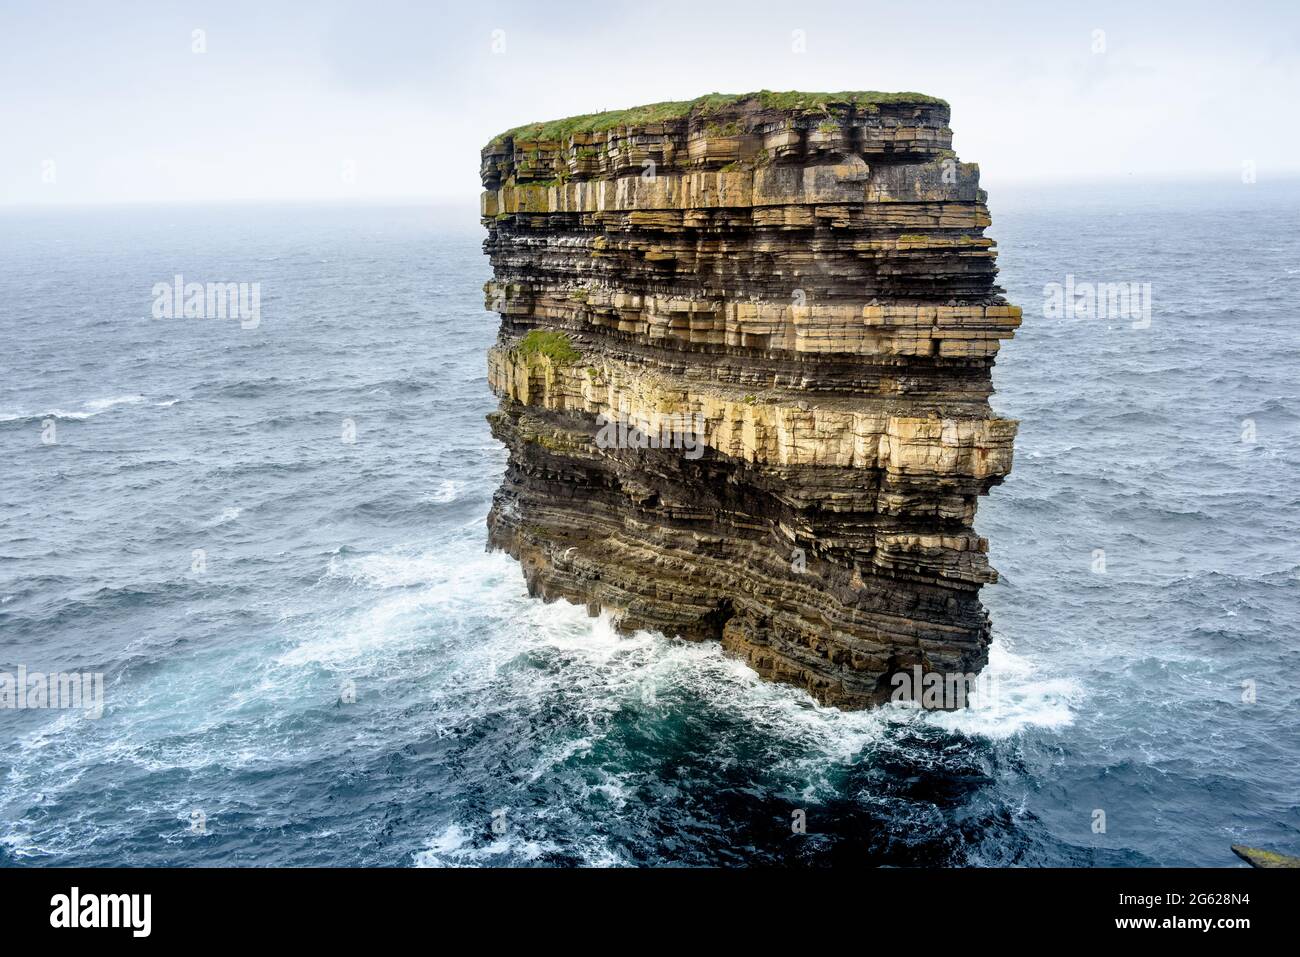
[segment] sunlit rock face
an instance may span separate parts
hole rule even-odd
[[[978,597],[981,585],[997,580],[973,526],[977,500],[1011,469],[1016,422],[992,414],[990,373],[1001,340],[1011,337],[1021,318],[995,284],[995,250],[977,168],[952,154],[948,105],[922,94],[758,94],[662,104],[523,127],[494,139],[482,152],[482,213],[494,278],[486,287],[488,307],[501,315],[500,334],[488,357],[489,383],[501,400],[491,428],[510,451],[507,472],[489,516],[489,542],[519,559],[532,594],[610,612],[623,630],[650,629],[694,640],[717,640],[765,677],[801,686],[825,704],[855,709],[896,698],[903,674],[973,675],[986,665],[991,625]]]

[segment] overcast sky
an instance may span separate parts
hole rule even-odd
[[[0,203],[426,198],[450,203],[476,200],[479,148],[496,133],[519,123],[719,91],[877,89],[922,91],[951,101],[956,148],[963,160],[980,162],[986,185],[1031,180],[1215,178],[1239,182],[1243,160],[1254,160],[1260,180],[1300,174],[1300,4],[1296,0],[1228,3],[1111,3],[777,2],[447,2],[309,0],[190,2],[78,2],[4,0],[0,8]],[[803,31],[804,52],[796,52],[796,30]]]

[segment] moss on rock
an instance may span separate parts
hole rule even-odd
[[[575,349],[566,334],[554,331],[533,330],[523,337],[518,346],[518,353],[527,360],[536,356],[544,356],[559,365],[570,365],[581,359],[581,352]]]

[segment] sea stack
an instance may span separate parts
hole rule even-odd
[[[978,591],[997,577],[973,528],[977,500],[1010,471],[1016,422],[991,413],[991,374],[1000,340],[1012,337],[1021,317],[995,284],[995,253],[977,167],[955,157],[946,102],[915,93],[762,93],[664,103],[525,126],[500,135],[482,150],[482,214],[494,279],[486,285],[487,307],[501,314],[500,334],[488,357],[489,384],[501,400],[491,430],[509,448],[508,468],[488,518],[489,544],[519,559],[531,594],[610,612],[622,630],[649,629],[691,640],[716,640],[766,678],[798,685],[826,705],[857,709],[890,700],[914,675],[975,676],[986,664],[991,628]]]

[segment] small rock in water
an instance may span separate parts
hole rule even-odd
[[[1286,855],[1271,851],[1239,845],[1232,845],[1231,850],[1238,856],[1255,868],[1295,868],[1300,867],[1300,857]]]

